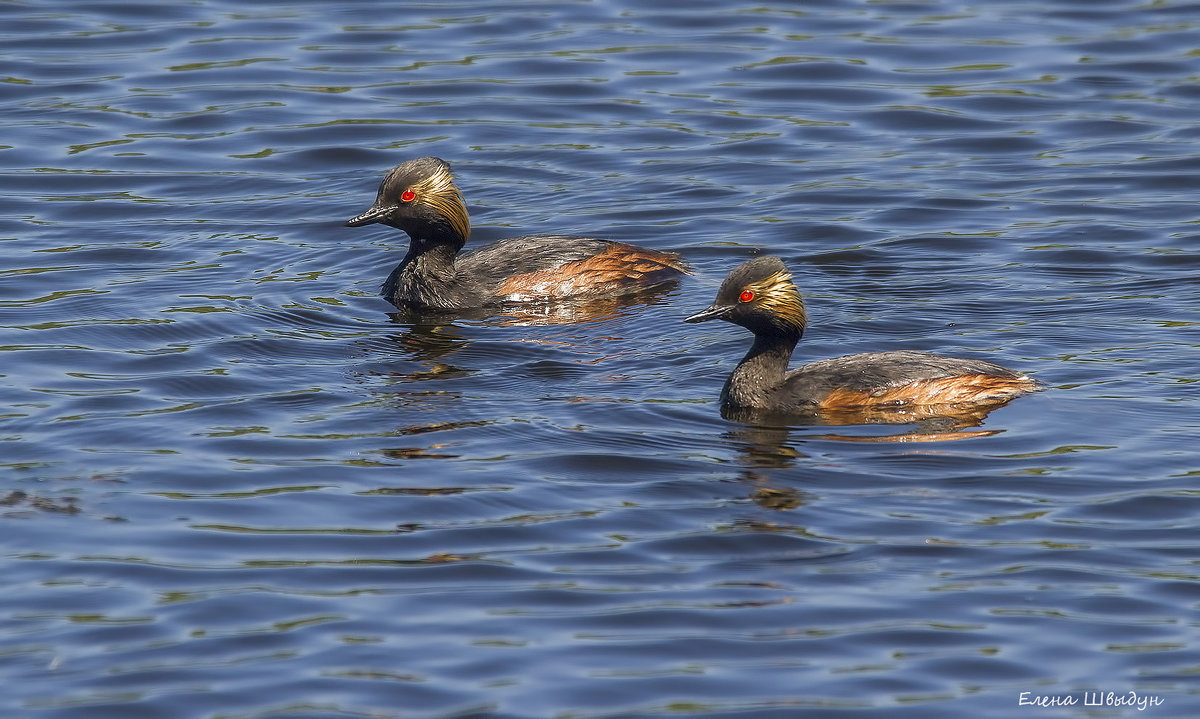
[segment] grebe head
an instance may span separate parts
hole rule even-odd
[[[346,226],[357,227],[375,223],[380,223],[403,230],[415,239],[455,241],[460,245],[466,241],[470,231],[470,225],[465,203],[453,179],[449,164],[437,157],[424,157],[407,161],[390,170],[381,182],[375,202],[368,210],[346,222]]]
[[[722,319],[745,327],[756,333],[792,334],[801,335],[806,325],[806,314],[799,292],[792,282],[791,275],[781,260],[774,256],[760,256],[747,261],[733,269],[723,282],[712,305],[705,310],[685,318],[685,322],[693,323],[716,319]]]

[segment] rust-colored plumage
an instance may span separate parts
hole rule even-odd
[[[530,301],[567,298],[589,291],[643,286],[669,280],[686,271],[677,255],[612,241],[599,253],[579,260],[565,263],[557,267],[512,276],[504,280],[495,291],[496,295],[510,301]]]
[[[984,374],[963,374],[954,376],[918,380],[907,384],[875,390],[864,390],[841,387],[834,388],[817,402],[821,410],[852,410],[870,407],[893,407],[905,405],[924,405],[983,404],[1004,401],[1036,389],[1039,385],[1027,376],[1006,377]]]

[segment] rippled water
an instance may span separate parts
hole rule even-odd
[[[0,609],[0,716],[23,717],[805,716],[810,717],[1200,716],[1197,381],[1200,4],[1117,0],[980,3],[842,0],[770,5],[714,1],[331,3],[103,3],[33,0],[0,3],[1,193],[0,198],[0,506],[5,584]],[[387,167],[429,153],[453,162],[476,223],[473,243],[531,231],[582,232],[682,252],[697,272],[669,294],[590,318],[464,318],[442,325],[398,315],[375,292],[407,242],[388,228],[344,229],[340,223],[366,207]],[[1049,386],[962,429],[913,425],[758,427],[720,419],[716,394],[749,339],[738,327],[677,321],[707,304],[725,271],[760,250],[784,257],[805,293],[812,322],[796,360],[903,347],[983,357],[1032,373]],[[1146,707],[1085,706],[1091,690],[1158,701]],[[1022,692],[1076,703],[1054,708],[1021,705]]]

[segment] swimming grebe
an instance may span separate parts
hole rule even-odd
[[[728,416],[744,410],[786,414],[807,414],[888,407],[925,409],[914,414],[929,416],[930,405],[1000,404],[1016,396],[1037,390],[1039,383],[1025,375],[986,361],[946,357],[924,352],[906,350],[864,353],[816,361],[788,372],[789,359],[807,324],[802,299],[781,259],[773,256],[759,256],[734,268],[722,283],[712,306],[683,320],[692,323],[719,318],[742,326],[754,333],[754,344],[726,381],[721,394],[722,412]]]
[[[344,223],[353,228],[378,222],[405,231],[410,237],[409,251],[381,288],[381,294],[396,306],[423,309],[460,310],[510,302],[552,301],[636,292],[656,284],[676,280],[687,270],[679,255],[614,241],[563,235],[530,235],[500,240],[478,249],[458,254],[470,235],[468,212],[447,163],[433,156],[408,160],[389,171],[381,182],[375,203],[365,212]]]

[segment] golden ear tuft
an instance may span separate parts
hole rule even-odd
[[[434,172],[411,188],[423,201],[436,209],[449,223],[455,232],[465,241],[470,233],[470,222],[465,203],[459,190],[454,183],[454,179],[447,166],[441,165]]]
[[[751,290],[758,298],[762,306],[782,321],[801,330],[806,326],[807,319],[802,299],[792,280],[791,273],[785,269],[777,272],[752,285]]]

